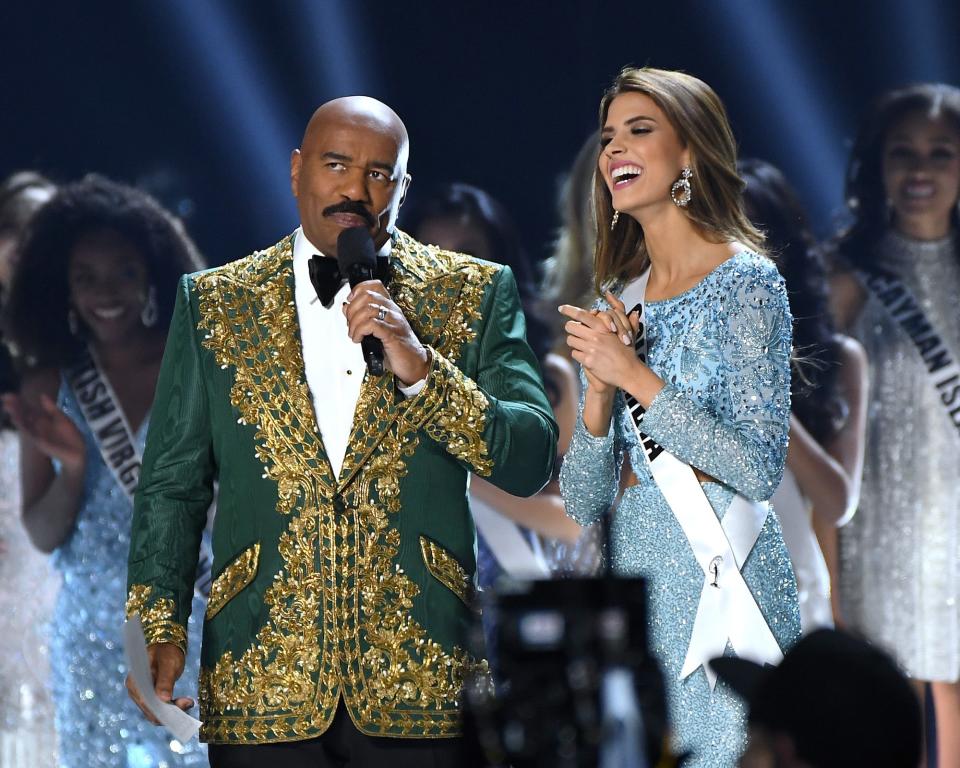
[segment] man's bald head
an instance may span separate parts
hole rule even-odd
[[[297,202],[303,230],[310,242],[328,256],[336,256],[336,239],[343,229],[356,226],[367,226],[378,248],[389,239],[410,180],[407,170],[409,143],[406,129],[400,118],[390,107],[375,99],[363,96],[350,96],[329,101],[315,111],[306,128],[300,149],[294,151],[291,158],[291,184]]]
[[[365,96],[349,96],[334,99],[325,103],[316,109],[307,125],[302,141],[301,151],[306,151],[307,146],[318,131],[335,125],[360,127],[379,132],[390,137],[396,142],[398,149],[398,162],[401,175],[406,173],[407,163],[409,155],[409,138],[404,123],[392,108],[376,99]]]

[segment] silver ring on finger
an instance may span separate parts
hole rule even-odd
[[[382,322],[386,320],[387,313],[387,309],[384,305],[379,305],[377,314],[376,319]]]

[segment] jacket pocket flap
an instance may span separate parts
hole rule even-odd
[[[428,571],[440,582],[453,592],[468,607],[473,608],[474,586],[472,579],[457,559],[441,546],[429,538],[421,535],[420,540],[422,556]]]
[[[259,563],[260,543],[257,542],[239,554],[214,580],[211,585],[209,598],[205,615],[207,619],[211,619],[218,614],[225,605],[242,590],[253,581],[256,575]]]

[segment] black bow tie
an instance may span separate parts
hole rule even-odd
[[[315,254],[311,257],[308,263],[310,279],[319,299],[325,307],[329,309],[341,286],[348,280],[347,276],[342,274],[336,259]],[[378,256],[375,275],[385,285],[389,285],[392,274],[391,260],[390,256]]]
[[[324,306],[329,309],[340,288],[347,280],[346,276],[341,274],[337,260],[333,258],[324,257],[319,255],[313,255],[309,261],[309,273],[311,282],[314,287],[318,297]]]

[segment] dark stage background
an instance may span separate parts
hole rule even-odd
[[[503,200],[514,215],[532,254],[544,256],[555,228],[557,183],[595,122],[600,93],[620,67],[629,63],[683,69],[708,81],[726,102],[744,155],[760,156],[781,166],[799,188],[820,234],[830,231],[842,202],[842,176],[848,144],[859,115],[880,90],[918,80],[960,81],[960,3],[937,0],[876,0],[872,2],[761,0],[678,0],[674,2],[478,1],[288,0],[284,1],[176,0],[4,4],[0,12],[2,67],[0,173],[34,167],[61,181],[92,171],[144,185],[182,215],[211,264],[231,260],[278,239],[296,224],[288,180],[288,159],[314,106],[335,96],[364,92],[390,103],[405,120],[411,133],[414,193],[435,182],[461,180],[479,185]]]

